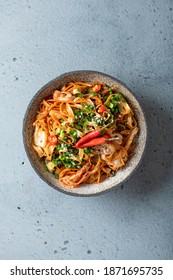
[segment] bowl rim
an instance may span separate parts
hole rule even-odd
[[[72,71],[66,72],[49,81],[37,91],[31,99],[26,109],[23,120],[22,133],[23,143],[26,154],[32,167],[37,174],[44,182],[50,186],[55,189],[55,190],[68,195],[80,197],[88,197],[101,195],[113,190],[123,184],[136,172],[140,165],[144,157],[148,140],[148,128],[146,115],[144,110],[143,107],[136,96],[127,85],[118,79],[110,75],[103,72],[92,70],[74,70],[76,71]],[[68,188],[64,189],[62,189],[54,185],[45,178],[42,174],[35,166],[33,162],[26,144],[25,131],[26,123],[28,115],[28,113],[32,104],[36,98],[41,92],[59,79],[63,78],[70,75],[76,74],[80,74],[81,73],[87,73],[103,75],[104,76],[114,80],[118,83],[126,88],[134,97],[138,104],[143,114],[144,121],[145,125],[145,142],[144,144],[142,153],[135,167],[126,178],[125,178],[120,182],[116,184],[116,185],[101,191],[93,193],[78,193],[70,192],[69,193]]]

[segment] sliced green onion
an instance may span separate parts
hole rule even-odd
[[[80,111],[76,109],[74,111],[74,115],[77,116],[81,115],[80,114]]]
[[[57,151],[61,150],[61,145],[59,143],[56,147],[56,150],[59,150]]]
[[[94,152],[93,151],[93,149],[89,148],[84,148],[84,151],[86,154]]]
[[[111,87],[109,90],[110,95],[111,94],[113,94],[113,91]]]
[[[94,92],[89,93],[93,96],[98,96],[98,93]]]
[[[53,173],[53,174],[56,180],[57,178],[58,180],[59,175],[57,173]]]
[[[82,126],[78,124],[76,125],[76,129],[81,130],[82,128]]]
[[[76,94],[77,97],[83,98],[84,96],[84,94]]]
[[[112,103],[110,103],[109,106],[109,108],[113,109],[114,108],[114,104]]]
[[[87,118],[84,122],[83,128],[84,128],[85,131],[87,128],[87,124],[88,126],[89,120]]]
[[[70,133],[72,137],[76,142],[77,140],[77,131],[75,130],[71,130]]]
[[[61,130],[59,138],[62,139],[64,139],[65,136],[64,131],[65,130]]]
[[[56,130],[56,134],[60,134],[61,130],[62,129],[58,128]]]

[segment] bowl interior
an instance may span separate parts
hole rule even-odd
[[[139,164],[145,148],[147,135],[147,130],[145,118],[141,107],[136,99],[132,93],[123,83],[112,77],[103,73],[92,71],[77,71],[64,74],[51,81],[38,91],[29,104],[25,116],[23,126],[23,137],[25,149],[31,164],[40,177],[50,185],[54,187],[59,190],[69,194],[80,195],[93,195],[101,193],[119,185],[120,184],[129,177]],[[55,179],[50,173],[45,170],[45,166],[43,162],[39,160],[39,158],[36,152],[32,146],[32,139],[34,131],[32,124],[34,120],[41,102],[53,89],[58,88],[72,81],[81,81],[85,82],[102,81],[109,85],[117,85],[119,90],[124,96],[133,110],[138,123],[139,130],[140,132],[138,136],[136,146],[134,151],[134,155],[127,163],[124,168],[118,171],[115,176],[109,178],[103,182],[98,184],[87,184],[79,188],[72,189],[63,187],[59,182],[59,180]]]

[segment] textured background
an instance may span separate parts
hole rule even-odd
[[[168,0],[145,0],[104,0],[84,1],[76,0],[49,0],[6,1],[0,0],[0,83],[1,87],[0,126],[0,146],[1,150],[0,177],[0,259],[173,259],[173,253],[173,140],[173,124],[172,119],[173,97],[173,43],[172,39],[173,17],[173,2]],[[58,192],[45,184],[34,172],[29,163],[23,148],[22,137],[22,121],[28,103],[37,90],[50,80],[65,72],[81,69],[91,69],[105,72],[120,79],[132,89],[143,106],[147,116],[149,133],[148,146],[144,160],[136,173],[121,187],[106,194],[96,197],[85,198],[71,197]]]

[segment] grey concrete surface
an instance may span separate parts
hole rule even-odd
[[[95,0],[91,1],[69,0],[26,0],[8,0],[4,1],[0,0],[0,82],[1,88],[0,95],[1,99],[0,114],[0,146],[1,150],[0,171],[0,259],[173,259],[173,124],[172,120],[173,96],[173,33],[173,1],[151,0]],[[84,198],[72,197],[58,192],[45,184],[35,173],[31,167],[24,150],[22,139],[22,122],[26,108],[30,100],[37,90],[50,80],[65,72],[81,69],[89,69],[105,72],[120,79],[132,89],[143,106],[148,120],[149,138],[145,158],[136,173],[121,187],[106,194],[96,197]]]

